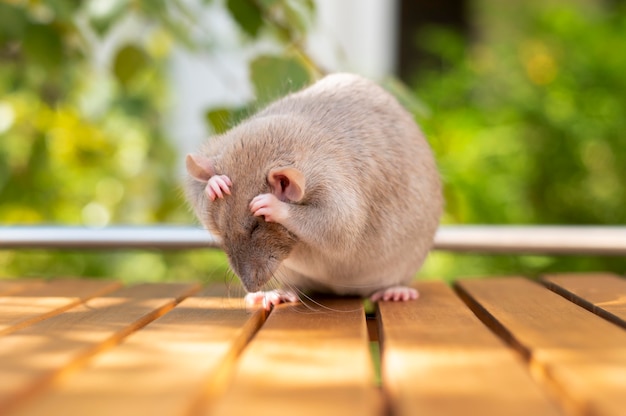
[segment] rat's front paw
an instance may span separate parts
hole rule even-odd
[[[396,286],[380,290],[371,295],[370,299],[373,303],[381,300],[386,301],[405,301],[417,299],[419,296],[419,292],[415,289],[410,287],[402,286]]]
[[[266,222],[273,222],[280,223],[287,218],[288,208],[288,204],[279,200],[275,195],[267,193],[269,194],[261,194],[252,199],[249,206],[250,210],[254,216],[263,216]]]
[[[290,303],[297,302],[299,299],[295,292],[283,289],[283,290],[262,291],[249,293],[245,296],[245,301],[246,307],[251,308],[261,306],[268,311],[273,306],[283,303]]]
[[[224,193],[229,195],[231,194],[230,187],[232,183],[228,176],[224,175],[215,175],[210,177],[205,188],[205,192],[208,198],[213,201],[217,198],[224,198]]]

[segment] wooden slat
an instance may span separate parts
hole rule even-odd
[[[362,302],[356,299],[321,300],[322,306],[285,305],[275,308],[262,328],[242,355],[231,387],[217,404],[209,409],[209,414],[226,415],[253,415],[258,416],[282,414],[313,415],[364,415],[381,414],[380,398],[374,386],[374,371],[369,351],[366,325]]]
[[[6,296],[17,293],[20,291],[35,287],[43,284],[44,282],[38,279],[12,279],[8,280],[0,280],[0,296]]]
[[[616,324],[626,328],[626,279],[607,273],[586,273],[584,274],[555,274],[546,276],[542,279],[550,289],[563,296],[569,300]]]
[[[242,298],[230,298],[221,287],[208,289],[197,295],[186,299],[170,312],[130,336],[120,345],[94,358],[86,367],[56,383],[42,395],[31,400],[14,415],[77,415],[104,416],[125,414],[132,415],[168,415],[185,414],[198,404],[200,398],[212,399],[223,390],[227,376],[231,372],[238,354],[265,319],[265,311],[246,312]]]
[[[566,409],[576,414],[623,415],[626,408],[626,395],[623,390],[626,383],[626,331],[581,308],[538,284],[522,278],[464,280],[458,283],[459,289],[480,316],[504,337],[521,350],[529,359],[536,375],[555,391]]]
[[[113,281],[66,279],[52,281],[41,284],[33,285],[10,296],[0,297],[0,336],[17,330],[67,310],[90,298],[108,293],[120,287],[121,283]]]
[[[382,302],[378,305],[383,345],[383,386],[387,394],[394,415],[456,415],[467,414],[468,410],[477,415],[559,415],[559,410],[539,388],[529,375],[524,363],[516,354],[483,325],[444,282],[421,282],[418,287],[421,295],[416,302]]]
[[[55,376],[81,366],[93,354],[115,344],[124,337],[172,308],[176,302],[197,289],[197,285],[177,284],[154,284],[126,288],[110,294],[92,299],[62,314],[39,322],[0,338],[0,413],[18,404],[49,383]]]

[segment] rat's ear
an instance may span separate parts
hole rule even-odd
[[[298,170],[294,168],[278,168],[270,171],[268,175],[268,181],[272,189],[272,193],[281,200],[288,200],[292,202],[298,202],[303,198],[305,189],[305,179],[303,174]]]
[[[191,177],[199,181],[203,182],[207,182],[211,177],[215,175],[215,171],[212,163],[210,159],[206,157],[199,155],[188,154],[186,157],[186,167],[187,171]]]

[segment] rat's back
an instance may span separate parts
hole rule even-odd
[[[319,228],[330,227],[348,235],[342,246],[332,245],[313,247],[300,243],[284,263],[286,276],[293,275],[294,283],[316,289],[329,290],[339,293],[370,294],[374,289],[407,283],[420,267],[430,249],[442,209],[441,185],[431,150],[412,117],[390,94],[373,82],[353,74],[335,74],[326,77],[310,87],[276,102],[254,117],[288,117],[304,133],[292,135],[292,144],[302,156],[298,162],[315,193],[307,203],[327,210]],[[335,211],[345,211],[335,216]]]

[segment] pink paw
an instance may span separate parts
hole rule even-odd
[[[273,194],[260,194],[251,201],[249,206],[250,210],[254,216],[263,216],[266,222],[275,222],[279,223],[286,218],[288,208],[286,203],[281,201]]]
[[[299,299],[295,292],[288,290],[273,290],[271,291],[260,291],[252,293],[248,293],[245,297],[245,301],[246,307],[250,308],[260,306],[267,310],[271,309],[272,306],[275,306],[281,303],[290,303],[297,302]]]
[[[419,297],[419,292],[415,289],[410,287],[402,286],[395,286],[377,291],[369,297],[372,302],[376,302],[381,300],[386,301],[405,301],[414,300]]]
[[[209,199],[213,201],[217,198],[224,198],[224,193],[230,195],[230,186],[232,186],[231,180],[225,175],[215,175],[210,177],[205,188],[205,192]]]

